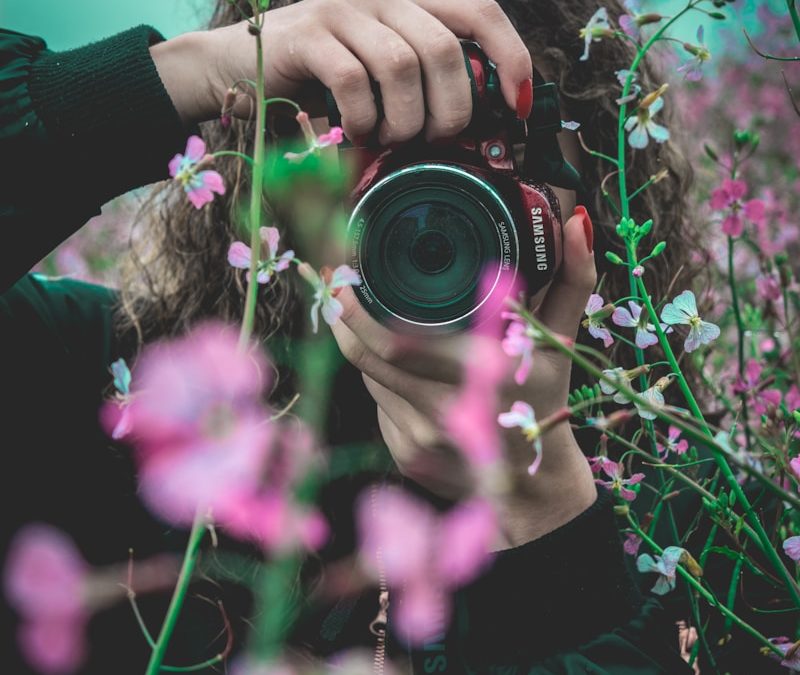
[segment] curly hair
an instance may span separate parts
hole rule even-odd
[[[168,183],[157,186],[138,216],[132,235],[129,259],[123,267],[122,307],[117,323],[122,331],[136,330],[140,343],[156,337],[179,334],[201,318],[213,317],[236,322],[243,312],[245,290],[241,274],[226,263],[227,248],[240,234],[236,231],[242,196],[250,192],[248,171],[238,159],[222,156],[215,164],[229,187],[227,193],[202,210],[196,210]],[[619,84],[614,71],[628,67],[635,55],[634,47],[627,40],[607,39],[593,46],[590,60],[579,61],[584,44],[578,33],[594,10],[594,3],[584,0],[499,0],[525,42],[559,86],[567,115],[580,123],[583,141],[589,149],[616,156]],[[663,254],[649,263],[647,280],[654,297],[661,298],[671,284],[690,287],[698,271],[691,264],[692,248],[699,240],[688,214],[687,196],[693,173],[675,136],[677,112],[667,104],[662,120],[673,130],[673,140],[660,146],[652,143],[644,150],[627,153],[628,183],[635,188],[665,168],[668,175],[632,200],[631,216],[638,222],[654,218],[652,241],[667,240],[669,245]],[[584,152],[581,169],[589,193],[581,195],[594,220],[596,260],[606,297],[616,298],[628,295],[627,269],[607,263],[603,253],[622,246],[613,233],[619,218],[599,190],[610,170],[608,164]],[[290,275],[280,275],[269,285],[259,288],[255,333],[263,339],[279,331],[288,335],[298,328],[299,291]],[[252,153],[254,122],[235,119],[227,129],[218,120],[202,124],[202,133],[210,148]],[[218,0],[208,27],[214,28],[234,23],[250,13],[250,2]],[[645,58],[639,68],[639,82],[645,92],[657,88],[664,80],[655,58]],[[612,17],[625,13],[619,1],[611,0],[605,3]],[[293,0],[272,0],[270,10],[290,4]],[[290,244],[293,229],[277,222]]]

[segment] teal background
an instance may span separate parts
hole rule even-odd
[[[210,15],[215,0],[137,0],[133,2],[114,0],[74,0],[70,2],[51,0],[0,0],[0,26],[43,37],[51,49],[58,50],[74,47],[105,37],[140,23],[150,24],[169,37],[201,27]],[[699,20],[706,25],[707,43],[711,49],[725,49],[714,28],[723,24],[696,14],[693,18],[683,21],[672,34],[683,40],[693,40]],[[738,0],[734,5],[741,14],[741,21],[752,33],[757,33],[757,26],[752,19],[757,4],[766,4],[785,9],[785,2],[781,0]],[[647,0],[641,3],[646,9],[668,15],[686,5],[685,0]]]

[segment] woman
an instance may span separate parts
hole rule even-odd
[[[230,82],[254,76],[254,48],[241,17],[250,3],[219,2],[210,30],[165,41],[144,26],[70,53],[52,54],[35,38],[0,32],[3,73],[0,94],[2,156],[13,170],[3,182],[2,365],[9,464],[19,491],[7,505],[2,547],[21,522],[43,520],[69,531],[93,565],[122,561],[131,547],[140,555],[180,547],[184,534],[165,531],[136,501],[134,471],[124,450],[111,451],[95,419],[112,360],[133,355],[142,341],[182,332],[203,316],[238,321],[243,306],[241,276],[224,262],[227,248],[237,236],[232,215],[237,195],[248,183],[237,160],[217,162],[230,187],[226,196],[198,213],[168,192],[153,199],[140,248],[134,250],[118,313],[115,292],[69,281],[48,281],[22,274],[116,194],[163,178],[166,164],[199,122],[210,148],[249,148],[253,125],[239,120],[228,130],[215,121]],[[524,118],[530,110],[531,60],[561,87],[568,116],[582,123],[585,143],[603,152],[615,145],[616,70],[631,63],[631,47],[621,40],[599,44],[588,63],[580,63],[579,31],[596,8],[590,3],[471,0],[307,0],[297,4],[273,2],[264,30],[267,94],[296,97],[314,110],[314,80],[329,86],[342,112],[344,132],[351,140],[375,133],[379,143],[402,142],[422,132],[428,140],[454,135],[469,122],[470,91],[457,38],[475,38],[498,66],[505,103]],[[565,422],[547,435],[540,473],[507,498],[500,512],[507,536],[488,575],[459,595],[460,618],[447,633],[410,656],[418,672],[681,672],[685,665],[673,650],[674,632],[653,600],[643,601],[627,573],[607,493],[598,494],[578,443]],[[342,352],[357,368],[343,370],[336,385],[350,397],[331,413],[329,443],[373,438],[376,402],[377,426],[402,473],[423,487],[432,500],[460,490],[447,454],[438,455],[437,404],[455,391],[461,365],[450,349],[438,372],[385,350],[391,336],[363,313],[351,292],[341,295],[346,311],[333,333]],[[569,138],[562,147],[590,185],[595,228],[573,194],[561,193],[565,222],[565,261],[542,304],[541,317],[558,333],[575,336],[587,297],[595,285],[594,252],[607,250],[614,221],[597,190],[604,170]],[[688,172],[681,158],[668,146],[636,155],[632,171],[641,183],[664,166],[671,176],[643,194],[634,214],[659,213],[660,237],[673,241],[652,277],[669,280],[686,257],[682,197]],[[110,610],[91,626],[92,647],[86,672],[142,672],[146,649],[127,610]],[[375,640],[367,628],[377,609],[377,594],[366,593],[329,627],[340,606],[302,620],[295,642],[322,654]],[[541,417],[565,403],[570,377],[569,362],[542,356],[521,397],[533,403]],[[188,608],[174,643],[173,661],[202,660],[219,624],[199,600]],[[290,318],[297,304],[291,283],[280,280],[260,293],[257,328],[260,335],[297,335]],[[353,478],[323,493],[335,529],[331,558],[346,550],[351,533],[342,518],[363,478]],[[367,76],[379,81],[386,115],[379,127]],[[246,599],[217,589],[232,616],[246,615]],[[143,608],[148,622],[156,624],[164,607],[155,602]],[[660,84],[647,65],[640,80],[645,88]],[[612,294],[623,285],[610,269],[605,288]],[[233,112],[246,118],[249,105],[242,99]],[[118,643],[132,635],[121,664]],[[401,656],[403,647],[390,641],[389,656]],[[27,672],[17,660],[10,671]],[[2,653],[17,653],[10,641]]]

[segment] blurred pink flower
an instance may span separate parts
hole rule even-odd
[[[688,449],[689,445],[687,439],[682,439],[678,440],[682,432],[679,428],[672,425],[669,425],[667,440],[666,446],[657,441],[656,445],[659,456],[664,457],[671,451],[678,455],[683,455]]]
[[[782,294],[779,280],[772,274],[761,274],[756,279],[756,288],[758,297],[765,301],[780,301]]]
[[[764,222],[765,214],[765,206],[763,201],[759,199],[753,199],[742,203],[742,199],[748,190],[747,184],[742,180],[735,180],[726,177],[719,188],[715,189],[712,193],[710,201],[711,208],[717,211],[726,211],[727,213],[722,223],[722,231],[729,236],[736,237],[740,236],[744,229],[744,222],[742,215],[749,221],[757,225]]]
[[[535,332],[532,326],[516,313],[506,312],[503,317],[512,319],[507,328],[505,336],[502,342],[502,347],[505,353],[511,357],[521,356],[521,360],[514,374],[515,383],[523,385],[527,378],[533,363],[533,353],[535,345]]]
[[[257,282],[262,285],[269,282],[274,274],[287,269],[294,258],[294,250],[288,250],[279,256],[277,254],[280,238],[279,230],[274,227],[262,227],[259,232],[262,244],[267,247],[268,255],[266,260],[259,259],[257,267]],[[251,247],[240,241],[236,241],[230,245],[227,258],[230,265],[236,268],[249,270],[246,277],[249,282],[250,270]]]
[[[192,204],[198,209],[213,200],[213,193],[225,195],[225,185],[222,177],[218,172],[211,170],[198,171],[198,166],[202,163],[207,163],[211,160],[211,156],[206,154],[206,147],[203,139],[198,136],[194,135],[188,139],[185,154],[177,153],[169,163],[169,173],[183,188]]]
[[[684,43],[683,47],[685,51],[692,55],[692,58],[677,69],[677,72],[683,73],[685,79],[691,81],[696,82],[702,79],[702,67],[707,61],[711,59],[711,54],[705,45],[704,36],[704,26],[700,25],[697,31],[697,40],[698,44]]]
[[[764,415],[780,406],[782,395],[781,391],[777,389],[764,389],[761,384],[761,376],[764,367],[757,359],[750,359],[746,362],[744,379],[739,377],[732,388],[735,394],[746,394],[749,398],[757,415]]]
[[[497,533],[496,516],[488,502],[476,497],[460,504],[440,516],[427,504],[395,487],[385,487],[362,493],[357,506],[357,518],[359,537],[359,557],[364,568],[376,578],[383,573],[389,586],[397,587],[394,593],[397,598],[396,626],[400,636],[411,644],[417,645],[440,629],[450,612],[449,593],[476,578],[490,563],[490,550]]]
[[[86,649],[84,632],[89,613],[86,596],[89,569],[72,541],[59,530],[42,524],[28,526],[19,531],[11,543],[4,570],[4,591],[10,605],[14,607],[22,619],[19,636],[20,646],[28,661],[41,672],[55,675],[74,672],[84,660]]]
[[[270,379],[265,358],[259,350],[239,351],[237,331],[220,324],[208,323],[173,341],[156,343],[146,349],[138,363],[127,410],[131,427],[127,438],[137,449],[141,495],[148,506],[163,518],[177,524],[190,524],[197,509],[209,509],[256,485],[273,433],[266,408],[261,405],[260,396]],[[115,422],[116,407],[107,405],[102,416],[108,430]]]
[[[581,324],[587,328],[589,333],[594,337],[602,340],[606,348],[613,344],[614,340],[609,330],[605,326],[603,321],[613,314],[615,307],[610,304],[605,304],[603,299],[600,295],[592,293],[590,296],[584,311],[587,317]]]
[[[343,311],[343,307],[340,301],[336,298],[341,288],[360,285],[362,281],[358,273],[346,265],[341,265],[331,272],[329,268],[323,268],[319,274],[307,263],[299,263],[298,271],[302,277],[311,284],[314,290],[314,301],[310,310],[313,332],[316,333],[318,329],[318,319],[320,308],[324,320],[329,325],[334,325],[339,319]]]
[[[675,588],[676,580],[676,572],[677,566],[681,558],[684,553],[684,549],[676,546],[670,546],[664,549],[661,556],[656,556],[655,559],[648,554],[641,554],[637,560],[637,569],[641,572],[645,573],[656,572],[659,576],[651,591],[659,595],[663,595]]]
[[[624,468],[621,463],[615,462],[605,457],[599,463],[599,469],[611,479],[607,481],[595,479],[595,482],[605,487],[614,492],[627,501],[632,501],[636,498],[637,494],[634,490],[630,489],[626,486],[635,485],[644,480],[645,474],[641,473],[632,474],[629,478],[623,478],[624,472]]]

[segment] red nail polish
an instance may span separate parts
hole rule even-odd
[[[525,120],[530,116],[532,110],[533,100],[533,93],[532,78],[528,78],[519,84],[516,104],[516,114],[518,119]]]
[[[577,205],[574,210],[574,215],[580,216],[582,219],[583,228],[588,252],[593,254],[593,225],[590,217],[585,207],[581,205]]]

